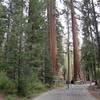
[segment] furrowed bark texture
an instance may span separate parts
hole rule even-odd
[[[54,74],[57,74],[58,73],[58,69],[57,58],[57,47],[56,34],[56,19],[55,8],[56,10],[55,5],[55,0],[48,0],[48,10],[47,8],[48,12],[48,32],[49,44],[50,58],[51,56],[52,70]]]
[[[71,15],[72,23],[72,27],[73,41],[73,46],[74,60],[74,80],[76,81],[81,79],[80,74],[80,64],[79,51],[79,47],[78,49],[79,45],[78,34],[77,21],[76,23],[75,12],[73,2],[73,0],[69,1],[71,2]]]

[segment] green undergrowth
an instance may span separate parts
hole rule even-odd
[[[48,90],[41,82],[37,82],[39,83],[34,84],[34,88],[32,93],[33,95],[37,95],[47,91]]]
[[[64,87],[66,85],[65,82],[57,82],[55,85],[55,87]]]
[[[77,81],[76,80],[75,85],[83,85],[85,83],[82,81]]]
[[[7,95],[9,96],[5,96],[4,100],[28,100],[28,98],[22,97],[20,97],[20,98],[15,95]]]
[[[17,91],[17,84],[16,84],[16,80],[11,80],[7,75],[6,72],[0,72],[0,92],[3,93],[5,95],[5,100],[25,100],[25,99],[27,100],[26,98],[28,98],[31,97],[32,95],[39,94],[47,90],[45,87],[45,85],[43,83],[38,80],[35,79],[35,75],[32,76],[31,82],[27,78],[25,80],[22,81],[22,84],[20,85],[21,86],[21,88],[23,91],[22,92],[20,91],[20,95],[18,94],[18,91]],[[17,97],[22,96],[22,98],[21,99]],[[27,97],[23,99],[23,97]],[[34,79],[35,79],[35,80]],[[23,93],[24,93],[24,94]]]
[[[36,76],[34,73],[33,76],[32,75],[30,80],[26,77],[22,79],[20,83],[21,83],[20,86],[22,90],[21,92],[20,90],[20,95],[18,93],[17,88],[17,84],[16,80],[11,80],[7,75],[7,73],[2,71],[1,73],[0,71],[0,91],[5,94],[5,100],[29,100],[32,96],[36,96],[42,94],[40,93],[46,92],[48,91],[56,88],[65,86],[65,83],[61,82],[55,82],[55,84],[51,86],[48,84],[44,84],[40,81],[37,79],[36,80]],[[19,96],[22,96],[21,99]]]

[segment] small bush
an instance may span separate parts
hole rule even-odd
[[[97,77],[97,84],[100,85],[100,71],[98,71],[96,75]]]
[[[23,99],[19,99],[22,100],[29,100],[26,98],[21,98]]]
[[[3,89],[3,91],[5,87],[8,82],[8,77],[7,77],[5,72],[0,72],[0,89]]]
[[[16,91],[16,85],[14,81],[9,79],[6,74],[6,72],[0,72],[0,89],[5,92],[8,93],[15,93]]]
[[[5,97],[5,100],[17,100],[16,97],[9,95]]]
[[[21,85],[25,84],[24,88],[23,86],[25,93],[24,91],[25,95],[26,96],[30,96],[34,93],[38,91],[42,91],[45,87],[38,79],[37,77],[37,73],[35,72],[34,72],[29,76],[31,77],[24,77],[24,83]]]
[[[15,95],[9,95],[5,97],[5,100],[29,100],[26,98],[21,98],[20,96],[20,98]]]
[[[15,93],[17,92],[16,87],[16,85],[14,81],[12,80],[8,80],[8,82],[5,86],[5,91],[8,93],[12,93],[10,94]]]
[[[43,90],[45,88],[43,84],[41,82],[37,82],[39,83],[34,84],[34,89],[39,90]]]

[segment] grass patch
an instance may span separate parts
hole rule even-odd
[[[4,100],[28,100],[28,98],[23,97],[19,97],[15,95],[7,95],[9,96],[5,96]]]
[[[35,94],[39,94],[47,91],[49,89],[44,89],[40,90],[34,90],[33,92],[34,96]]]

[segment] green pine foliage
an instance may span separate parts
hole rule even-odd
[[[82,51],[81,54],[81,60],[82,68],[87,80],[92,80],[97,82],[95,83],[100,83],[96,81],[100,80],[99,79],[98,77],[100,76],[96,73],[98,73],[100,68],[98,60],[98,54],[99,56],[97,41],[96,34],[99,34],[95,32],[97,32],[97,31],[95,27],[96,27],[96,24],[93,23],[95,23],[94,18],[94,12],[93,8],[94,9],[93,7],[92,0],[83,0],[82,10],[83,18],[82,16],[83,20],[82,22],[83,24],[82,28],[83,34],[83,42],[81,50]]]
[[[2,91],[8,94],[15,94],[23,96],[29,96],[36,93],[41,93],[39,92],[45,91],[45,88],[49,88],[53,86],[54,82],[54,76],[52,72],[52,66],[50,61],[50,57],[48,49],[48,41],[47,22],[46,9],[47,5],[45,1],[39,0],[29,0],[29,2],[26,0],[27,1],[21,0],[7,0],[7,3],[3,0],[2,0],[2,4],[0,0],[0,91]],[[62,30],[58,29],[62,26],[60,25],[57,26],[59,42],[58,45],[59,51],[62,51],[62,38],[60,34],[61,32],[62,34]],[[63,61],[63,57],[62,53],[59,53],[59,58],[58,58],[61,64]],[[11,96],[9,96],[5,99],[10,100],[14,100],[15,98]]]

